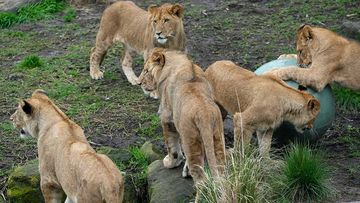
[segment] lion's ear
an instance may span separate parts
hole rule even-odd
[[[156,63],[160,66],[163,67],[165,63],[165,57],[163,53],[159,52],[154,52],[152,55],[152,61]]]
[[[22,109],[26,114],[31,115],[33,111],[33,107],[32,106],[28,101],[24,100],[22,100],[21,105]]]
[[[150,5],[148,8],[148,12],[152,15],[153,15],[157,12],[158,8],[158,6],[154,5]]]
[[[180,18],[183,18],[184,11],[184,7],[183,6],[179,4],[176,4],[172,6],[170,10],[170,13],[173,15],[175,15]]]
[[[46,92],[47,91],[45,91],[42,89],[36,89],[33,93],[32,95],[38,94],[42,94],[46,96],[48,96]]]
[[[303,36],[307,41],[313,39],[314,34],[312,29],[311,26],[307,25],[304,25],[301,30],[301,32]]]
[[[308,102],[307,106],[310,111],[314,113],[318,112],[320,109],[320,102],[316,99],[312,98],[308,100]]]

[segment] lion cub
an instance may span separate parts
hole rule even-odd
[[[180,143],[182,144],[186,159],[186,163],[183,172],[183,176],[187,176],[189,171],[194,180],[195,184],[203,180],[204,176],[203,170],[205,154],[211,171],[214,176],[221,174],[225,163],[225,150],[223,130],[223,123],[221,117],[221,112],[213,100],[213,93],[210,85],[207,81],[201,68],[191,62],[186,55],[178,51],[173,51],[156,48],[149,57],[139,78],[142,86],[148,91],[158,90],[160,94],[160,109],[159,109],[163,133],[167,147],[168,154],[163,161],[165,167],[172,168],[180,165],[183,159]]]
[[[273,131],[284,121],[288,121],[295,125],[296,130],[301,133],[306,129],[312,128],[313,123],[320,110],[320,103],[310,94],[292,88],[282,81],[275,77],[263,75],[264,76],[258,76],[254,73],[238,66],[230,61],[217,61],[208,67],[205,73],[214,90],[215,98],[216,102],[228,112],[234,115],[235,147],[240,147],[242,137],[245,145],[249,144],[252,134],[256,131],[260,149],[260,154],[264,157],[269,157],[269,153],[270,149]]]
[[[132,59],[135,53],[143,55],[145,61],[150,50],[155,47],[161,47],[185,51],[185,35],[182,18],[183,18],[184,8],[178,4],[165,4],[159,7],[155,6],[150,6],[147,11],[140,8],[130,1],[119,1],[108,7],[104,12],[101,19],[99,30],[97,34],[95,47],[92,49],[90,59],[90,74],[93,79],[101,79],[103,75],[99,68],[107,51],[114,42],[120,42],[124,44],[125,54],[122,63],[122,68],[129,82],[133,85],[138,84],[138,78],[135,74],[132,68]]]
[[[45,202],[60,202],[64,192],[67,196],[66,202],[82,202],[101,203],[105,202],[109,203],[122,202],[124,189],[124,179],[114,163],[106,155],[97,154],[87,141],[81,127],[72,121],[46,96],[44,91],[40,90],[36,90],[29,99],[21,101],[16,111],[10,118],[16,128],[21,128],[21,137],[29,135],[37,139],[41,183],[40,183]]]
[[[310,68],[290,68],[273,70],[268,73],[277,76],[284,80],[294,80],[302,85],[314,88],[316,91],[320,91],[328,84],[336,82],[341,85],[355,90],[360,91],[360,43],[344,38],[329,30],[322,28],[304,25],[299,28],[297,35],[296,47],[298,54],[298,64]]]

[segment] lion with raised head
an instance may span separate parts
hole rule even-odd
[[[301,133],[306,129],[311,129],[314,121],[320,110],[320,103],[311,94],[294,89],[276,77],[265,75],[258,76],[254,73],[238,66],[230,61],[217,61],[208,67],[205,73],[206,77],[211,84],[213,88],[216,101],[222,110],[234,115],[235,147],[241,146],[242,140],[245,145],[249,144],[252,134],[256,132],[259,144],[260,154],[264,157],[269,157],[269,154],[273,132],[283,121],[287,121],[293,124],[296,130]]]
[[[359,91],[360,89],[360,43],[345,38],[327,29],[307,25],[303,25],[298,29],[297,36],[296,45],[298,64],[302,67],[309,67],[307,68],[299,68],[299,67],[279,69],[268,72],[268,74],[276,75],[278,77],[284,80],[293,80],[304,86],[313,88],[317,91],[321,91],[327,84],[334,83]]]
[[[114,42],[120,42],[124,44],[125,54],[122,63],[122,68],[129,82],[134,85],[138,84],[138,78],[133,71],[132,66],[133,57],[135,53],[143,55],[145,62],[149,51],[155,47],[162,47],[170,49],[185,51],[185,35],[182,18],[183,18],[184,8],[178,4],[164,4],[161,6],[150,6],[147,11],[140,8],[130,1],[119,1],[108,7],[104,12],[101,19],[99,30],[97,34],[95,47],[92,49],[90,59],[90,74],[93,79],[101,79],[103,75],[99,68],[107,51]]]
[[[44,91],[40,90],[36,90],[29,99],[21,100],[16,111],[10,118],[16,128],[21,129],[21,137],[27,136],[31,136],[37,139],[39,162],[39,168],[41,181],[40,184],[43,195],[46,202],[58,202],[62,201],[64,192],[67,197],[66,202],[88,202],[97,203],[122,202],[124,189],[124,179],[114,163],[106,156],[101,154],[97,154],[93,148],[88,143],[81,127],[69,119],[46,95]]]
[[[184,53],[177,51],[173,51],[156,48],[150,55],[139,78],[141,84],[143,88],[149,91],[158,90],[160,97],[160,117],[168,153],[163,162],[165,167],[172,168],[180,165],[184,157],[181,148],[181,144],[186,158],[186,162],[183,172],[183,176],[187,176],[189,172],[196,184],[204,179],[204,174],[203,169],[205,156],[206,156],[211,172],[214,176],[222,174],[225,161],[225,150],[223,130],[223,124],[220,111],[214,101],[211,85],[207,81],[201,68],[190,61]]]

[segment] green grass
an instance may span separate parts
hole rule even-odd
[[[19,23],[39,20],[52,17],[52,13],[53,14],[65,8],[65,2],[61,0],[43,0],[39,3],[30,5],[26,5],[22,7],[15,13],[5,12],[1,12],[0,15],[0,27],[3,28],[7,28],[15,24]]]
[[[206,180],[196,187],[200,198],[200,202],[205,203],[230,202],[271,202],[274,193],[272,185],[274,179],[271,177],[277,177],[281,165],[281,161],[275,162],[260,157],[258,151],[253,149],[245,151],[245,155],[240,154],[242,152],[232,151],[228,157],[225,172],[225,177],[215,178],[210,174],[208,170],[205,170],[206,174]]]
[[[141,121],[140,127],[138,128],[137,133],[142,136],[152,138],[157,138],[162,137],[158,130],[161,129],[160,123],[160,119],[158,115],[159,114],[153,114],[141,113],[140,117]]]
[[[148,166],[150,163],[148,159],[146,157],[141,151],[140,148],[136,147],[130,147],[129,151],[131,155],[131,158],[129,163],[127,167],[128,169],[126,170],[131,171],[131,176],[135,186],[141,186],[145,184],[146,184],[147,172]]]
[[[320,155],[312,150],[308,147],[300,145],[292,145],[288,150],[285,159],[285,164],[283,168],[283,180],[282,189],[279,189],[282,196],[281,198],[285,199],[291,202],[319,202],[324,199],[329,197],[333,191],[329,184],[329,171],[328,167],[324,164],[322,159]]]
[[[39,56],[35,55],[30,55],[26,57],[19,63],[19,65],[18,66],[23,69],[30,69],[39,67],[43,66],[44,62],[43,61]]]
[[[65,11],[65,15],[63,17],[64,21],[67,22],[72,22],[76,17],[76,11],[75,9],[70,7],[71,8],[67,8]]]
[[[359,111],[360,109],[360,92],[355,91],[350,89],[334,85],[333,88],[334,94],[336,99],[336,103],[339,108],[344,110],[353,111]]]

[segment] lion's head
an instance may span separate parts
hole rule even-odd
[[[164,50],[160,48],[155,48],[151,53],[148,58],[144,66],[144,68],[139,77],[139,82],[143,89],[147,91],[152,91],[156,89],[157,87],[157,83],[160,77],[161,71],[163,67],[165,64],[165,57],[163,53]]]
[[[298,29],[297,36],[296,45],[296,49],[298,53],[298,64],[302,67],[307,67],[311,65],[312,61],[312,53],[311,53],[317,45],[315,40],[314,39],[314,34],[312,30],[312,27],[308,25],[303,25]]]
[[[295,127],[295,128],[299,133],[303,133],[305,130],[309,130],[313,128],[313,124],[317,116],[320,111],[320,102],[311,95],[304,93],[305,98],[305,102],[306,102],[304,107],[293,115],[294,119],[293,123]]]
[[[47,94],[42,90],[35,90],[30,99],[26,99],[22,100],[19,101],[19,104],[14,114],[11,115],[10,119],[12,122],[15,128],[20,129],[20,137],[23,138],[30,136],[35,137],[39,136],[38,135],[39,128],[38,124],[39,120],[39,110],[42,105],[39,100],[38,98],[47,99],[48,101],[48,97],[44,94]]]
[[[157,43],[164,45],[170,40],[174,39],[178,35],[183,34],[183,24],[182,20],[184,12],[184,7],[179,4],[165,4],[161,6],[149,6],[148,10],[150,14],[150,19],[154,32],[154,37]]]

